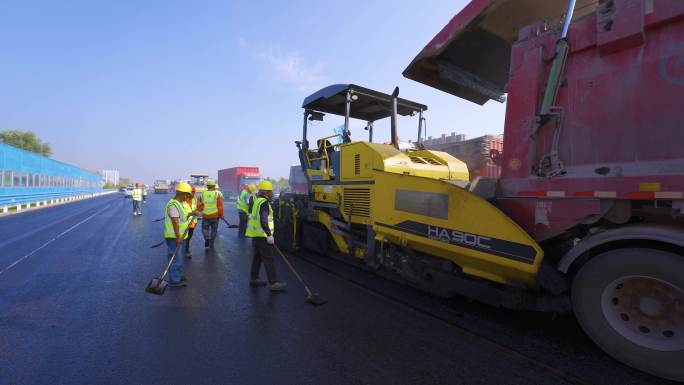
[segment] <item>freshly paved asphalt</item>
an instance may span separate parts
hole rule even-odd
[[[292,262],[329,304],[316,308],[304,302],[304,292],[280,260],[277,265],[279,276],[291,284],[287,293],[272,293],[264,288],[252,289],[247,285],[250,260],[249,241],[237,239],[236,232],[222,225],[215,252],[205,253],[199,231],[193,240],[193,259],[186,261],[184,270],[190,281],[189,287],[168,290],[162,298],[145,293],[144,286],[163,269],[165,249],[148,247],[162,239],[162,223],[151,221],[162,216],[164,204],[171,195],[151,195],[141,217],[132,217],[130,200],[116,194],[0,218],[0,384],[548,384],[571,383],[618,384],[653,384],[662,382],[615,362],[592,345],[569,316],[555,320],[527,312],[507,312],[459,299],[442,301],[325,258],[311,257],[328,271],[295,257]]]

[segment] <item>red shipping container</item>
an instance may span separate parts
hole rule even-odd
[[[496,137],[487,141],[487,146],[490,150],[490,159],[475,171],[470,172],[470,181],[474,180],[478,176],[489,178],[500,178],[501,174],[501,168],[499,160],[503,152],[503,139],[500,137]]]
[[[260,172],[258,167],[248,167],[241,166],[218,170],[218,181],[221,191],[226,198],[237,196],[241,190],[241,186],[245,184],[258,184],[261,179]]]

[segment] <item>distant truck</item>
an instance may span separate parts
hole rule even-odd
[[[196,192],[200,193],[206,191],[207,191],[207,182],[209,179],[209,175],[207,174],[199,173],[195,173],[190,175],[191,178],[189,182],[196,188]]]
[[[306,176],[303,172],[300,164],[291,166],[288,180],[291,192],[295,194],[308,194],[308,184]]]
[[[154,183],[153,187],[155,195],[156,194],[167,194],[169,191],[169,184],[167,180],[156,180]]]
[[[240,166],[219,170],[218,173],[218,181],[221,191],[225,199],[237,197],[241,190],[241,186],[245,184],[257,184],[260,182],[261,178],[260,172],[258,167],[248,167]]]

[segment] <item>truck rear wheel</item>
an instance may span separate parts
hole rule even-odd
[[[594,257],[580,269],[573,282],[572,301],[575,314],[583,329],[597,345],[613,357],[637,369],[662,377],[684,382],[684,257],[666,251],[644,248],[610,250]]]

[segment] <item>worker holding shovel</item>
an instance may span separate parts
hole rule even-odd
[[[186,285],[186,279],[182,274],[182,268],[185,255],[184,241],[187,237],[187,230],[194,214],[189,205],[185,204],[190,198],[192,194],[192,188],[188,183],[182,182],[177,184],[175,197],[168,201],[165,210],[165,218],[164,235],[167,248],[167,258],[173,258],[173,261],[169,267],[167,279],[170,287],[180,287]]]
[[[273,210],[270,201],[272,198],[272,182],[265,180],[260,182],[259,188],[259,192],[249,208],[250,212],[246,230],[246,236],[252,238],[253,248],[253,256],[250,275],[250,285],[255,287],[258,286],[264,286],[268,283],[272,291],[277,291],[284,290],[287,285],[287,283],[276,280],[276,275],[273,255],[272,250],[274,246],[274,227]],[[259,271],[263,262],[267,275],[268,282],[259,279]]]

